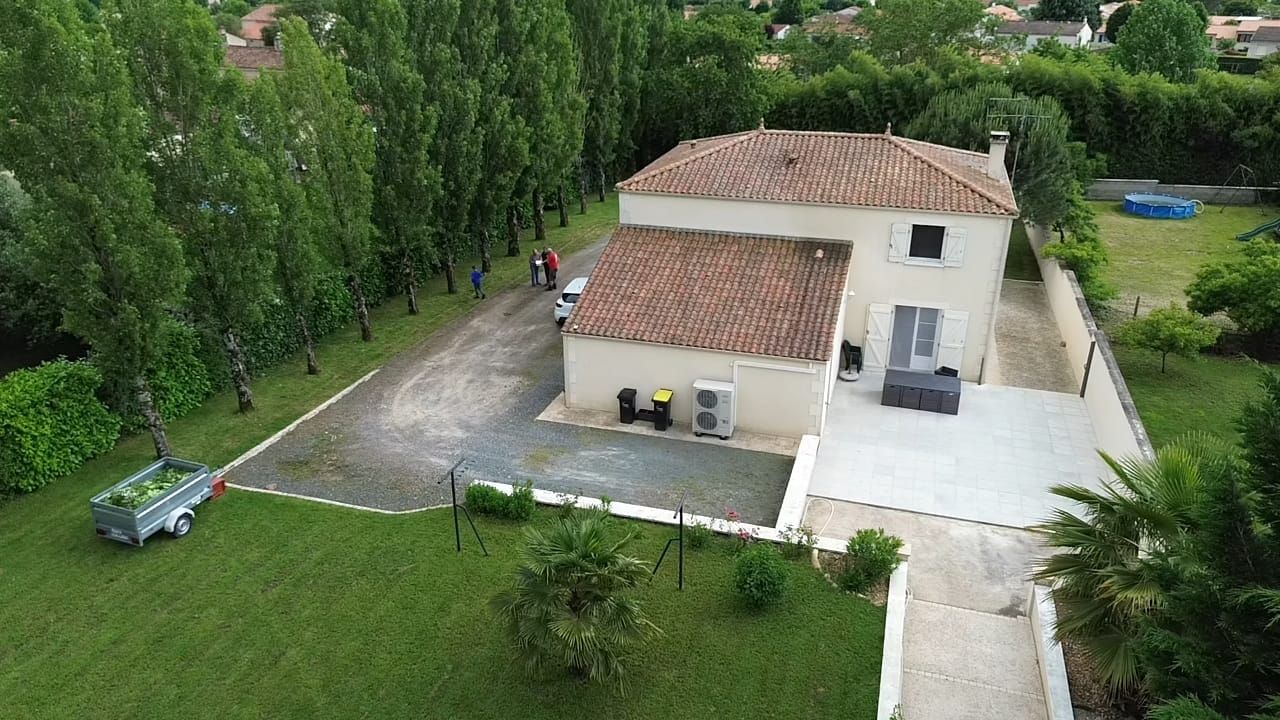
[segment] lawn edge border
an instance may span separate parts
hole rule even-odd
[[[908,562],[905,558],[890,576],[886,609],[885,629],[876,720],[890,720],[901,705],[906,608],[909,597],[908,580]]]
[[[1035,584],[1028,602],[1028,616],[1031,621],[1047,716],[1051,720],[1074,720],[1074,713],[1064,655],[1061,645],[1056,641],[1056,609],[1052,596],[1052,589],[1046,585]]]

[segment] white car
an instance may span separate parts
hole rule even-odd
[[[557,325],[563,325],[586,286],[588,277],[579,277],[571,280],[555,302],[554,311],[554,317]]]

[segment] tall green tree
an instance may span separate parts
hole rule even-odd
[[[1130,18],[1117,33],[1116,46],[1112,54],[1118,64],[1130,73],[1157,73],[1174,82],[1186,82],[1194,79],[1196,71],[1213,67],[1215,62],[1209,37],[1205,33],[1206,22],[1193,5],[1183,0],[1147,0],[1134,9]]]
[[[598,184],[600,195],[603,196],[607,172],[614,162],[621,129],[622,98],[619,89],[623,40],[623,26],[628,15],[627,11],[634,0],[565,0],[573,21],[574,41],[580,56],[580,78],[583,95],[587,100],[584,128],[584,144],[579,173],[580,196],[583,213],[590,182],[593,178]]]
[[[473,72],[464,67],[458,34],[462,31],[461,20],[462,0],[405,0],[411,46],[414,60],[438,109],[438,125],[429,149],[431,161],[437,168],[442,182],[442,190],[436,213],[437,227],[433,240],[437,259],[444,272],[449,294],[457,293],[456,264],[471,248],[468,238],[472,203],[477,187],[482,180],[483,138],[479,124],[481,86]]]
[[[191,3],[174,3],[167,0],[114,0],[105,14],[111,33],[124,52],[138,99],[147,112],[151,167],[157,192],[157,203],[182,240],[191,270],[191,309],[202,326],[221,342],[230,366],[230,375],[242,413],[254,408],[247,357],[242,339],[244,330],[260,321],[262,306],[272,293],[273,259],[271,240],[280,218],[268,187],[270,174],[264,163],[250,151],[238,119],[246,104],[241,74],[225,71],[222,39],[208,14]]]
[[[0,0],[0,96],[6,118],[0,125],[0,152],[32,200],[29,228],[35,257],[60,295],[64,327],[90,344],[95,362],[111,380],[132,389],[150,431],[157,457],[171,455],[163,418],[158,412],[145,371],[155,360],[166,310],[180,300],[186,279],[182,247],[154,208],[152,183],[143,164],[146,153],[141,112],[133,97],[128,73],[116,48],[100,25],[86,23],[74,6],[55,0]]]
[[[504,93],[513,101],[512,109],[527,131],[524,137],[528,160],[516,183],[514,197],[531,196],[535,241],[541,244],[546,240],[544,209],[548,193],[556,193],[563,226],[569,221],[564,211],[563,182],[580,150],[582,143],[582,117],[586,104],[580,93],[576,55],[572,41],[571,22],[562,0],[500,0],[498,7],[500,46],[509,66]],[[507,255],[520,255],[518,202],[511,202],[507,212]]]
[[[314,212],[303,183],[306,173],[297,158],[304,156],[305,138],[295,136],[296,127],[280,98],[277,74],[268,74],[259,78],[251,88],[248,118],[252,129],[251,134],[256,152],[266,164],[271,174],[270,192],[284,221],[277,225],[273,240],[275,254],[276,282],[280,302],[294,318],[306,355],[308,374],[315,375],[320,373],[313,335],[308,320],[308,312],[315,295],[317,280],[323,268],[319,250],[320,240]]]
[[[859,15],[856,20],[867,32],[867,51],[887,65],[902,65],[934,59],[951,49],[980,47],[988,40],[986,30],[994,19],[985,14],[983,4],[978,0],[883,0]]]
[[[1126,24],[1131,17],[1137,3],[1133,2],[1127,2],[1115,9],[1107,19],[1105,25],[1105,35],[1108,41],[1115,43],[1118,38],[1120,29]]]
[[[1037,20],[1077,22],[1085,19],[1091,28],[1098,29],[1102,26],[1098,0],[1042,0],[1033,13]]]
[[[431,238],[433,215],[441,184],[438,169],[429,162],[428,150],[436,131],[438,110],[427,96],[426,85],[407,43],[408,25],[406,14],[397,0],[341,0],[337,9],[342,19],[333,32],[342,51],[357,97],[369,110],[375,130],[375,162],[373,172],[373,218],[382,240],[383,250],[396,268],[407,299],[409,314],[419,313],[417,293],[422,268],[435,260]]]
[[[321,52],[302,21],[291,17],[281,21],[286,69],[276,79],[282,102],[288,110],[292,136],[298,142],[296,158],[307,169],[305,185],[319,233],[335,265],[345,274],[353,299],[355,315],[364,341],[372,341],[373,335],[362,278],[371,253],[372,168],[375,162],[373,132],[366,116],[353,94],[342,62]]]

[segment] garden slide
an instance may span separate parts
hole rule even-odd
[[[1280,219],[1277,219],[1259,226],[1250,231],[1237,235],[1236,239],[1242,241],[1251,240],[1259,235],[1269,231],[1280,233]]]

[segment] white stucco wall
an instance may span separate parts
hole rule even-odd
[[[605,339],[565,334],[563,338],[566,406],[617,412],[617,393],[624,387],[637,388],[637,407],[650,408],[652,395],[659,387],[673,390],[673,420],[689,425],[692,418],[692,383],[699,378],[733,383],[736,374],[737,430],[794,438],[806,434],[820,434],[830,363],[810,362]]]
[[[845,338],[856,345],[864,345],[868,303],[877,303],[962,310],[969,313],[961,378],[978,382],[997,306],[1012,218],[946,214],[901,210],[727,200],[621,192],[620,197],[620,223],[629,224],[842,241],[854,244],[843,322]],[[957,267],[924,266],[888,261],[891,227],[896,223],[940,225],[965,228],[968,232],[963,266]]]

